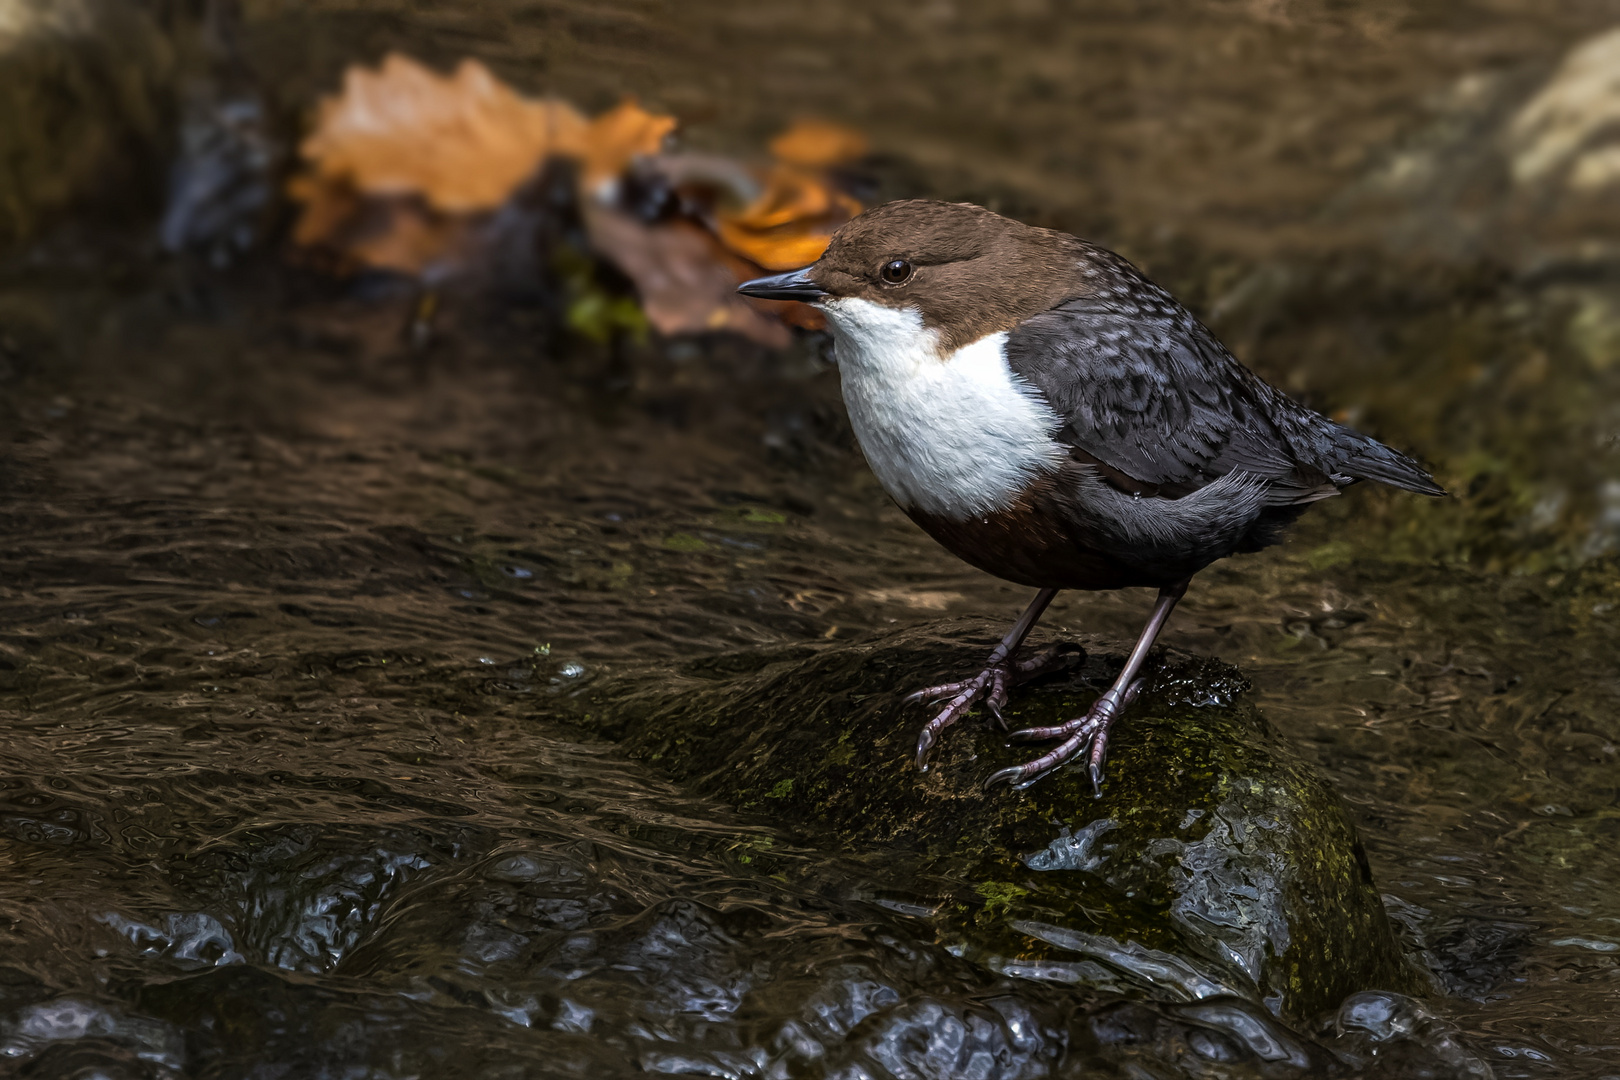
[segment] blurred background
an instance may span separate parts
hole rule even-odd
[[[1620,847],[1616,843],[1620,665],[1620,4],[1610,0],[789,3],[326,0],[0,0],[0,884],[0,1068],[38,1076],[953,1075],[905,1049],[961,1020],[988,991],[912,908],[871,906],[847,869],[766,812],[748,814],[544,717],[559,696],[619,673],[742,650],[851,646],[909,628],[943,626],[988,645],[1025,597],[942,553],[887,502],[853,446],[824,335],[806,312],[733,298],[737,280],[804,264],[859,209],[899,196],[963,199],[1114,247],[1183,300],[1248,366],[1297,397],[1428,462],[1453,497],[1439,503],[1365,490],[1316,508],[1285,547],[1214,567],[1197,581],[1165,644],[1240,668],[1259,712],[1289,737],[1346,802],[1420,988],[1377,1025],[1337,1014],[1298,1037],[1364,1039],[1332,1060],[1349,1075],[1620,1076]],[[1313,1075],[1277,1058],[1198,1058],[1173,1015],[1149,1050],[1055,1034],[1006,1007],[980,1075]],[[1142,619],[1144,597],[1068,595],[1047,629],[1117,653]],[[995,989],[1028,1010],[1089,1008],[1085,985],[1062,1001]],[[556,932],[543,963],[514,922],[517,911]],[[797,861],[764,875],[747,854],[775,845]],[[1127,997],[1182,999],[1144,976]],[[775,942],[816,940],[815,962]]]

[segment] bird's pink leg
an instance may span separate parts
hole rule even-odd
[[[1042,756],[1022,765],[999,770],[986,780],[986,787],[1005,781],[1016,788],[1026,787],[1049,771],[1069,761],[1089,745],[1089,772],[1094,788],[1099,795],[1110,727],[1140,691],[1142,682],[1138,675],[1147,655],[1177,602],[1185,593],[1188,583],[1184,581],[1177,585],[1162,589],[1154,609],[1122,671],[1110,688],[1101,695],[1084,716],[1058,726],[1025,729],[1012,734],[1011,738],[1030,740],[1061,739],[1061,744]]]
[[[927,751],[933,746],[941,732],[961,718],[975,702],[983,699],[988,709],[1000,720],[1010,686],[1051,666],[1060,653],[1053,649],[1018,664],[1011,659],[1059,590],[1044,589],[1037,593],[1021,617],[990,655],[986,669],[972,679],[925,688],[907,696],[905,702],[949,700],[943,709],[924,727],[919,736],[917,758],[919,768],[924,768]]]

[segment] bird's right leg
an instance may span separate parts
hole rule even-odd
[[[1106,754],[1111,726],[1140,690],[1142,681],[1138,676],[1150,650],[1177,603],[1186,592],[1188,580],[1161,589],[1155,608],[1122,670],[1111,687],[1098,698],[1086,715],[1059,726],[1026,729],[1012,733],[1013,739],[1062,739],[1061,744],[1050,752],[1025,764],[1000,770],[986,779],[985,787],[1005,781],[1017,789],[1027,787],[1046,773],[1071,760],[1089,745],[1089,772],[1096,795],[1101,796],[1102,767]]]
[[[949,700],[942,710],[923,728],[919,736],[917,759],[919,768],[924,768],[926,755],[943,730],[956,722],[977,702],[982,700],[999,722],[1009,687],[1051,668],[1060,659],[1061,649],[1050,650],[1022,662],[1015,662],[1013,657],[1059,590],[1049,587],[1038,592],[1017,622],[990,655],[986,668],[972,679],[924,688],[908,696],[905,702]]]

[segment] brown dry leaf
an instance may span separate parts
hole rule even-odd
[[[799,305],[750,301],[734,293],[737,284],[766,270],[805,265],[820,255],[832,231],[862,208],[815,172],[864,152],[865,141],[848,130],[801,122],[773,144],[785,162],[768,174],[761,195],[742,211],[720,217],[720,240],[689,219],[651,225],[589,197],[623,174],[636,157],[659,153],[677,121],[647,111],[630,99],[590,122],[565,102],[527,99],[503,84],[478,62],[467,60],[446,77],[400,55],[389,55],[379,69],[350,68],[341,94],[321,103],[315,129],[300,148],[311,169],[288,184],[289,194],[303,206],[293,237],[301,247],[329,247],[353,262],[430,278],[473,265],[495,211],[552,155],[579,160],[582,207],[592,248],[635,282],[647,320],[664,334],[726,330],[778,348],[790,340],[786,324],[820,326],[819,313]]]
[[[465,268],[468,251],[473,242],[474,228],[469,218],[438,213],[413,199],[376,200],[361,217],[359,229],[351,226],[351,235],[345,246],[348,253],[366,265],[430,278]]]
[[[404,56],[391,53],[376,70],[353,66],[345,73],[343,92],[320,103],[315,128],[300,148],[312,169],[288,183],[288,193],[304,207],[294,229],[294,241],[305,247],[327,246],[362,264],[416,274],[452,265],[463,255],[470,217],[496,210],[551,156],[571,157],[581,162],[581,184],[590,192],[622,173],[635,156],[657,152],[676,125],[674,118],[652,114],[630,100],[590,121],[564,101],[526,99],[498,80],[479,61],[463,60],[452,76],[443,76]]]
[[[785,270],[809,265],[822,255],[833,232],[863,209],[858,201],[832,188],[827,182],[809,171],[781,164],[773,169],[760,196],[741,212],[719,215],[715,226],[723,243],[731,250],[770,270]]]
[[[581,136],[577,154],[582,159],[581,182],[586,192],[595,192],[602,184],[619,177],[636,157],[658,153],[678,124],[675,118],[647,112],[634,99],[629,99],[591,121]]]
[[[390,54],[375,72],[356,66],[346,71],[342,94],[322,101],[313,133],[304,140],[300,151],[320,177],[344,180],[364,195],[418,194],[440,211],[464,213],[495,209],[552,153],[581,155],[588,122],[565,101],[526,99],[498,80],[478,60],[463,60],[452,76],[442,76],[403,55]]]
[[[768,148],[779,161],[806,169],[822,169],[849,163],[867,155],[870,143],[860,132],[831,122],[813,119],[801,119],[771,141]]]
[[[739,281],[752,274],[752,267],[739,276],[733,260],[710,233],[693,223],[679,220],[651,226],[622,211],[588,203],[583,213],[592,249],[612,262],[634,282],[649,322],[661,333],[674,334],[724,330],[734,332],[771,347],[785,347],[791,337],[782,322],[752,305],[734,291]]]
[[[292,234],[295,243],[306,248],[323,247],[337,252],[348,265],[338,269],[353,269],[356,264],[419,276],[458,269],[468,253],[475,219],[436,211],[416,196],[364,198],[345,182],[305,175],[288,182],[291,195],[305,206]]]
[[[341,181],[325,179],[313,174],[303,174],[292,177],[287,183],[287,194],[303,208],[293,230],[293,239],[296,244],[307,247],[327,242],[360,207],[361,197],[350,184]]]

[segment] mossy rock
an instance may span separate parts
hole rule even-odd
[[[91,209],[115,216],[152,212],[161,202],[182,63],[180,42],[145,5],[98,0],[64,3],[51,0],[26,0],[8,6],[0,30],[0,250],[30,238],[67,211]]]
[[[990,772],[1033,755],[1029,744],[1010,744],[985,716],[974,715],[944,734],[927,773],[914,766],[915,741],[927,710],[901,702],[912,688],[976,672],[996,633],[988,625],[957,625],[897,632],[866,642],[727,655],[668,670],[611,675],[570,701],[572,720],[623,743],[628,752],[702,792],[766,815],[813,846],[866,862],[879,882],[928,901],[909,906],[932,916],[943,938],[1004,972],[1174,1000],[1238,993],[1293,1019],[1311,1017],[1360,989],[1407,989],[1411,984],[1355,831],[1333,791],[1241,698],[1246,684],[1234,669],[1209,660],[1159,661],[1146,690],[1114,730],[1103,793],[1095,797],[1082,767],[1059,770],[1022,792],[981,787]],[[1077,658],[1069,672],[1016,691],[1006,715],[1013,727],[1056,723],[1081,713],[1117,668],[1119,659]]]

